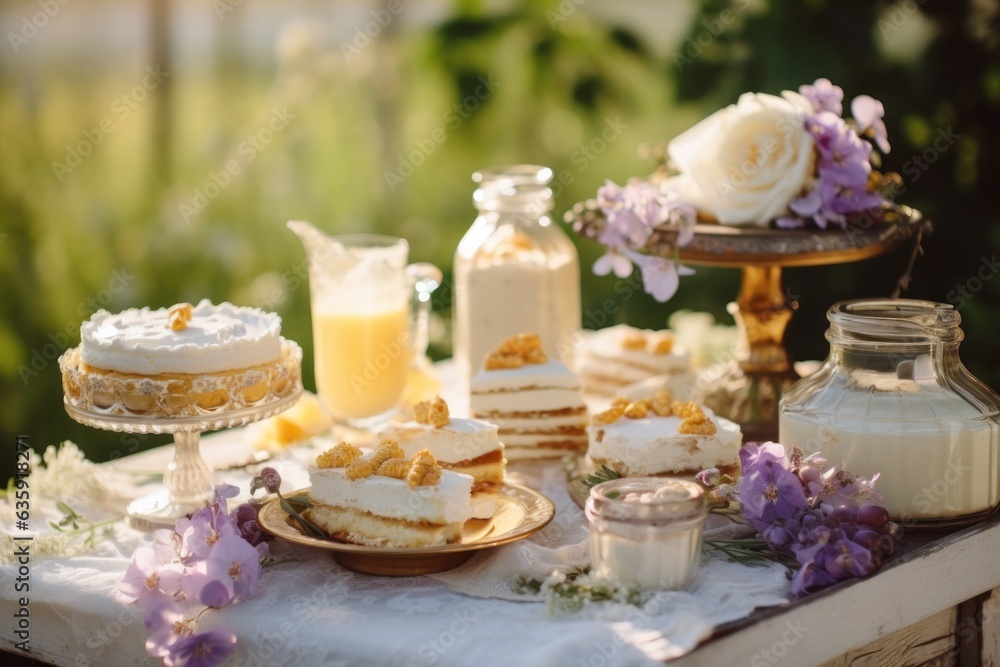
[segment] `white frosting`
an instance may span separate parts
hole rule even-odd
[[[454,463],[476,458],[497,450],[503,447],[498,437],[498,427],[494,424],[472,419],[451,418],[451,423],[441,428],[413,421],[387,428],[381,435],[396,440],[405,453],[407,458],[411,458],[419,451],[426,448],[439,462]]]
[[[550,360],[542,364],[527,364],[518,368],[489,370],[481,369],[471,380],[471,391],[473,395],[492,392],[508,391],[529,388],[558,388],[579,390],[580,382],[577,376],[559,361]]]
[[[474,415],[491,420],[491,417],[483,417],[489,413],[523,412],[527,413],[552,411],[568,409],[578,409],[586,407],[581,391],[578,387],[577,389],[537,389],[479,394],[473,393],[470,398],[470,407]]]
[[[209,373],[246,368],[275,361],[281,355],[280,316],[253,308],[238,307],[228,303],[214,305],[207,298],[192,309],[192,318],[181,332],[172,330],[168,324],[169,309],[129,309],[115,315],[101,309],[81,326],[81,356],[84,363],[95,368],[120,372],[153,375],[164,373]]]
[[[709,408],[703,408],[705,415],[716,425],[717,433],[710,435],[678,434],[677,429],[683,419],[673,415],[666,417],[652,415],[643,419],[622,418],[609,425],[592,425],[588,427],[589,441],[588,455],[592,458],[622,463],[630,476],[650,475],[683,470],[700,470],[713,467],[734,465],[738,462],[739,450],[743,441],[739,425],[715,415]]]
[[[379,516],[414,522],[426,522],[438,525],[466,521],[472,514],[470,497],[473,480],[471,476],[443,470],[441,479],[436,485],[411,488],[405,480],[375,475],[357,480],[347,480],[344,468],[333,468],[321,469],[311,464],[308,469],[312,486],[309,495],[318,502],[330,506],[358,509]]]

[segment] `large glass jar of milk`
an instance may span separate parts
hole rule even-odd
[[[843,461],[848,472],[867,476],[880,473],[876,486],[891,517],[909,526],[924,527],[970,523],[989,515],[1000,503],[1000,396],[970,374],[959,358],[958,348],[963,336],[959,313],[950,305],[924,301],[896,299],[837,302],[828,312],[830,353],[820,371],[795,383],[780,402],[779,439],[786,446],[796,446],[808,453],[819,451],[832,465]]]
[[[465,380],[478,369],[486,355],[505,337],[532,331],[541,337],[546,355],[570,363],[572,354],[572,344],[579,332],[581,317],[579,260],[577,251],[569,238],[552,220],[553,193],[547,185],[552,177],[552,170],[538,165],[513,165],[480,170],[472,176],[478,186],[472,199],[479,215],[458,246],[455,256],[454,356]]]

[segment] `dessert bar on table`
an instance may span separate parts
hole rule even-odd
[[[742,443],[742,435],[738,425],[716,415],[709,409],[691,402],[673,401],[666,390],[659,390],[649,398],[636,400],[616,399],[607,411],[595,415],[588,429],[589,441],[587,456],[592,467],[606,466],[623,476],[670,476],[692,477],[704,469],[715,468],[735,478],[739,475],[739,453]]]
[[[499,441],[497,425],[480,420],[450,417],[447,403],[437,396],[433,402],[423,402],[415,405],[415,420],[388,427],[379,435],[383,439],[397,442],[407,457],[411,457],[421,450],[427,449],[445,469],[471,476],[474,480],[472,488],[472,517],[483,519],[494,515],[506,475],[506,460],[504,456],[504,444]]]
[[[504,443],[507,460],[515,460],[560,457],[569,453],[585,451],[587,442],[586,432],[587,410],[579,378],[561,362],[549,359],[543,351],[539,337],[533,334],[523,334],[504,340],[486,359],[481,370],[472,378],[470,390],[470,406],[473,417],[498,425],[500,440]]]
[[[355,544],[380,547],[415,547],[441,545],[456,542],[460,539],[464,523],[472,517],[471,505],[472,477],[443,469],[427,450],[421,450],[408,459],[397,443],[387,440],[368,453],[349,443],[341,443],[318,456],[315,464],[309,467],[311,508],[307,510],[309,519],[335,539]]]
[[[129,522],[137,529],[149,531],[162,527],[172,527],[177,519],[203,506],[212,494],[212,474],[199,453],[200,432],[237,426],[278,414],[295,403],[301,393],[301,350],[297,344],[281,337],[280,318],[273,313],[203,300],[196,306],[181,303],[169,309],[129,309],[117,314],[99,310],[81,328],[81,344],[60,357],[65,408],[70,416],[81,423],[106,430],[140,433],[172,433],[175,437],[175,457],[164,472],[164,491],[134,500],[128,507]]]

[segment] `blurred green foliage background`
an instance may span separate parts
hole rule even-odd
[[[291,218],[309,219],[331,232],[380,231],[408,237],[414,260],[435,262],[449,275],[454,248],[473,219],[471,171],[490,164],[528,162],[550,165],[563,177],[556,188],[558,214],[594,194],[606,177],[621,182],[653,167],[638,146],[661,144],[746,90],[776,93],[825,76],[844,88],[848,100],[864,92],[884,101],[892,149],[884,167],[902,172],[907,189],[901,200],[923,210],[936,224],[906,296],[953,302],[961,307],[967,336],[962,355],[973,374],[1000,387],[1000,356],[996,342],[1000,281],[970,282],[1000,247],[995,181],[1000,172],[997,124],[1000,96],[998,11],[996,0],[930,3],[853,0],[713,0],[683,2],[580,0],[354,2],[172,1],[68,3],[40,22],[42,3],[17,0],[0,8],[0,260],[0,436],[12,446],[15,434],[29,434],[37,447],[73,438],[94,461],[114,458],[164,441],[95,431],[72,423],[63,410],[56,357],[78,341],[79,324],[98,307],[164,306],[206,297],[275,309],[284,319],[284,334],[303,344],[306,387],[313,388],[309,302],[302,249],[283,223]],[[905,266],[907,251],[855,265],[787,271],[788,292],[800,304],[787,344],[799,359],[825,357],[825,310],[838,299],[888,295]],[[737,271],[700,269],[665,306],[640,294],[623,302],[614,320],[659,327],[679,307],[711,311],[722,322],[739,283]],[[595,312],[612,291],[612,278],[596,278],[587,270],[602,249],[581,240],[584,312]],[[439,301],[432,353],[448,356],[450,304]],[[593,141],[609,122],[625,126],[606,146]],[[949,132],[960,136],[943,150],[934,149],[935,138]],[[979,286],[967,299],[954,290]]]

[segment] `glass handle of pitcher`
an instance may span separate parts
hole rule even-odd
[[[429,327],[431,307],[431,295],[440,285],[442,281],[442,273],[437,267],[429,263],[412,263],[406,267],[406,275],[413,292],[411,339],[411,346],[414,356],[414,360],[418,360],[425,355],[429,344]]]

